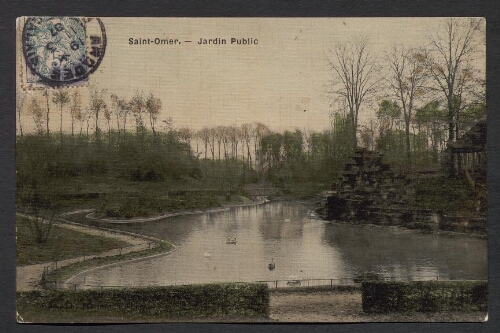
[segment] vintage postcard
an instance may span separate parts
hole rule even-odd
[[[17,18],[16,145],[17,321],[23,323],[229,322],[479,322],[487,320],[488,306],[486,147],[486,21],[482,18],[137,18],[25,16]]]

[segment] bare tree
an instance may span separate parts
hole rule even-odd
[[[92,111],[88,109],[87,109],[85,113],[84,114],[84,118],[86,122],[86,138],[87,142],[89,140],[89,136],[90,122],[92,118]]]
[[[119,103],[119,96],[113,93],[110,95],[111,101],[111,107],[113,110],[116,117],[118,134],[120,134],[120,122],[121,110],[121,106]]]
[[[108,140],[112,139],[111,138],[111,127],[110,122],[111,124],[111,118],[113,110],[113,109],[106,107],[104,109],[104,117],[107,123],[108,129]]]
[[[46,134],[48,137],[50,133],[49,128],[49,116],[50,112],[49,99],[50,95],[49,88],[45,88],[42,92],[42,94],[45,98],[46,96]]]
[[[57,211],[53,209],[37,209],[32,212],[33,215],[27,218],[29,231],[33,239],[37,243],[46,243],[51,235],[53,227],[56,222]]]
[[[92,111],[95,117],[95,131],[96,139],[99,140],[100,136],[100,131],[98,123],[99,121],[99,116],[100,112],[105,110],[107,107],[106,103],[104,99],[104,96],[106,92],[106,89],[99,89],[96,87],[92,87],[90,93],[90,108]]]
[[[262,159],[260,155],[261,153],[259,147],[260,147],[261,139],[265,136],[269,135],[271,132],[267,126],[262,123],[258,122],[257,122],[255,123],[254,124],[254,129],[253,134],[254,144],[255,164],[257,167],[257,162],[262,163]]]
[[[150,94],[145,102],[145,105],[146,111],[149,115],[150,122],[151,128],[153,132],[153,136],[156,136],[155,127],[155,123],[160,112],[162,107],[162,102],[160,98],[156,98],[151,92]]]
[[[252,164],[250,149],[250,145],[253,134],[254,128],[251,124],[245,124],[241,125],[241,133],[242,141],[245,145],[247,149],[247,159],[248,167],[251,168],[251,162]]]
[[[132,109],[130,102],[129,102],[124,99],[119,99],[118,101],[119,107],[121,111],[121,114],[123,118],[123,132],[125,135],[126,129],[127,118]]]
[[[435,84],[432,88],[445,98],[448,114],[448,138],[450,142],[454,141],[459,135],[458,121],[460,112],[465,106],[467,97],[473,95],[472,91],[478,87],[475,78],[476,70],[474,62],[479,54],[479,47],[484,42],[485,34],[483,30],[484,20],[475,18],[468,19],[458,18],[448,18],[443,23],[441,29],[428,35],[430,46],[430,56],[428,62],[428,68],[430,76]]]
[[[329,62],[334,74],[334,81],[331,92],[339,102],[346,102],[349,111],[349,115],[354,126],[352,135],[354,140],[354,145],[357,145],[356,135],[358,123],[358,116],[362,105],[378,91],[378,84],[380,80],[378,77],[378,68],[374,57],[369,50],[367,38],[362,38],[353,42],[338,44],[333,52]]]
[[[80,128],[79,135],[81,137],[83,130],[83,124],[86,118],[86,112],[88,111],[79,110],[81,111],[75,114],[75,118],[79,123]]]
[[[183,127],[178,130],[178,136],[180,140],[186,144],[186,155],[188,156],[190,155],[191,147],[191,141],[194,136],[194,135],[193,131],[189,128],[187,127]]]
[[[28,113],[30,113],[35,123],[36,128],[38,133],[41,134],[43,133],[43,122],[44,112],[39,103],[39,102],[36,97],[32,97],[28,103],[27,107]]]
[[[393,93],[401,104],[405,127],[406,150],[407,158],[407,162],[411,163],[410,132],[410,125],[414,117],[413,113],[417,100],[424,95],[426,81],[425,64],[427,57],[425,50],[409,49],[394,47],[391,53],[386,53],[386,60],[389,66],[389,75],[386,79]]]
[[[142,91],[140,94],[137,90],[129,103],[130,105],[131,110],[135,118],[136,122],[136,130],[138,134],[139,130],[144,128],[144,124],[143,120],[142,115],[145,110],[145,104],[144,97]]]
[[[229,133],[230,132],[229,127],[225,126],[223,126],[218,130],[222,133],[220,133],[224,151],[224,159],[228,160],[228,149],[230,140]]]
[[[56,91],[55,91],[53,95],[53,103],[60,106],[60,140],[62,143],[63,139],[63,107],[70,102],[70,98],[69,91],[64,89],[60,89]]]
[[[197,137],[201,139],[205,147],[205,153],[204,151],[205,159],[207,159],[208,149],[208,144],[210,139],[210,135],[209,131],[210,131],[208,127],[204,127],[199,131],[197,133]]]
[[[71,96],[70,112],[71,118],[71,129],[72,137],[74,137],[74,123],[75,119],[79,120],[81,117],[82,112],[81,107],[81,97],[77,90]]]
[[[228,132],[231,144],[232,150],[232,158],[233,158],[237,160],[238,158],[238,146],[240,138],[240,132],[239,128],[234,125],[228,127]]]
[[[223,142],[225,134],[225,130],[224,126],[217,126],[214,130],[215,138],[217,142],[218,150],[218,161],[222,160],[221,159],[221,149]]]

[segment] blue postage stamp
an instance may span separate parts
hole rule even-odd
[[[50,86],[54,87],[78,85],[87,82],[89,75],[97,69],[104,57],[106,46],[106,37],[104,25],[100,19],[76,17],[58,17],[40,16],[21,18],[22,30],[22,49],[23,81],[24,87],[34,88]]]

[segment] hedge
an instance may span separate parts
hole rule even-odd
[[[433,281],[399,282],[369,281],[362,283],[362,301],[363,311],[369,313],[410,312],[466,311],[487,311],[487,307],[488,289],[486,281]]]
[[[97,289],[79,290],[50,290],[19,292],[17,296],[18,306],[25,305],[30,305],[46,309],[60,309],[93,310],[105,309],[121,315],[131,314],[152,315],[156,317],[209,317],[226,316],[267,317],[269,313],[269,291],[266,284],[248,283],[225,283],[221,284],[209,284],[136,288]]]

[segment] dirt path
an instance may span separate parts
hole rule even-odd
[[[104,230],[69,222],[61,218],[61,220],[68,223],[59,223],[57,226],[92,235],[97,235],[112,238],[123,241],[129,244],[128,246],[111,250],[93,255],[81,256],[69,259],[63,260],[57,262],[57,269],[78,262],[94,258],[101,257],[113,256],[146,250],[157,246],[157,243],[145,236],[124,234],[117,231]],[[16,287],[17,291],[24,291],[37,289],[41,276],[45,269],[52,270],[56,268],[56,263],[52,262],[31,265],[17,266],[16,271]],[[81,213],[86,211],[74,211],[76,212],[66,213],[62,217],[72,214]]]
[[[270,320],[280,322],[481,322],[485,320],[486,313],[476,312],[449,312],[427,313],[417,313],[401,314],[397,313],[387,314],[367,314],[363,312],[361,291],[347,292],[334,291],[326,290],[327,291],[303,292],[271,292],[270,315]]]

